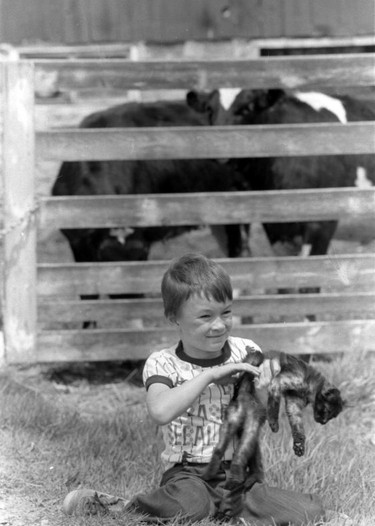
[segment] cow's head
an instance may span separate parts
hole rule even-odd
[[[214,125],[222,125],[226,124],[227,111],[222,104],[220,90],[215,90],[209,93],[196,91],[188,91],[186,98],[188,106],[198,113],[205,114],[207,117],[209,124]]]
[[[209,93],[193,91],[188,92],[187,97],[187,103],[191,108],[200,113],[205,113],[211,125],[232,125],[251,124],[256,123],[258,116],[263,112],[271,108],[284,94],[283,90],[276,89],[268,90],[257,89],[259,90],[221,89]]]

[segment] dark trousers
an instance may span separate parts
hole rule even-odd
[[[188,521],[196,521],[208,517],[242,517],[252,526],[301,526],[309,521],[316,521],[324,517],[324,512],[321,501],[318,496],[310,494],[304,494],[289,490],[284,490],[274,487],[270,487],[262,482],[254,481],[250,476],[242,487],[230,492],[224,488],[227,472],[230,466],[229,462],[222,462],[221,467],[215,478],[208,481],[203,480],[202,475],[206,466],[205,464],[177,464],[164,473],[159,487],[147,495],[140,494],[133,498],[128,508],[146,515],[148,522],[161,523],[178,516]]]

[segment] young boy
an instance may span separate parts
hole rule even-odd
[[[253,341],[231,336],[232,322],[232,288],[229,276],[221,266],[201,255],[189,254],[173,261],[163,277],[162,288],[165,316],[179,330],[179,342],[168,348],[152,353],[146,361],[143,374],[147,394],[146,403],[151,418],[162,427],[165,448],[161,456],[165,470],[159,487],[149,494],[135,496],[130,502],[92,490],[76,490],[68,494],[63,505],[64,513],[96,513],[100,508],[123,505],[124,510],[139,512],[146,515],[150,522],[163,522],[178,516],[189,522],[209,517],[237,517],[241,524],[264,526],[293,524],[301,525],[321,519],[324,515],[320,499],[316,496],[270,487],[261,480],[253,480],[251,472],[242,488],[230,493],[224,487],[233,452],[233,443],[227,450],[215,479],[205,481],[202,476],[217,442],[223,415],[233,393],[233,384],[239,372],[248,371],[258,376],[255,385],[260,389],[268,385],[272,375],[279,372],[280,366],[276,358],[266,359],[258,369],[242,362],[249,349],[260,349]]]

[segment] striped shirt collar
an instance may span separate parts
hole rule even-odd
[[[183,347],[182,341],[180,340],[177,346],[176,350],[176,354],[178,358],[186,362],[203,367],[209,367],[222,364],[226,362],[229,358],[231,354],[231,350],[228,341],[226,341],[219,356],[211,359],[207,358],[202,359],[198,358],[192,357],[186,354]]]

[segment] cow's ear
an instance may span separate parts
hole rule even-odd
[[[196,90],[192,90],[187,93],[186,98],[187,105],[199,113],[206,113],[209,106],[213,103],[211,102],[217,94],[220,100],[219,92],[216,90],[212,92],[208,93],[195,91]]]
[[[278,100],[284,96],[284,90],[280,89],[272,89],[267,91],[267,107],[272,107]]]
[[[221,96],[219,90],[215,89],[217,90],[213,90],[208,96],[208,104],[211,109],[215,111],[215,109],[216,111],[220,105],[221,107]]]
[[[187,93],[186,98],[187,105],[196,111],[200,112],[204,112],[203,111],[200,99],[200,95],[197,91],[193,90],[192,90]]]

